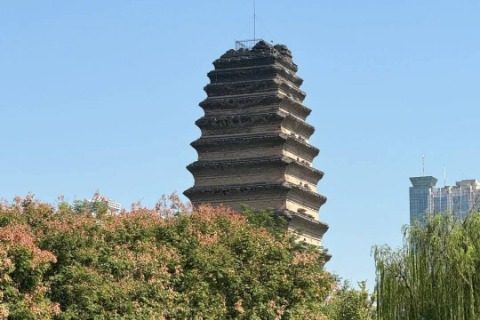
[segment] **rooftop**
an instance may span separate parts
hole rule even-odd
[[[418,177],[410,177],[410,180],[411,182],[414,187],[434,187],[436,184],[438,180],[435,177],[431,176],[422,176]]]
[[[480,181],[475,179],[470,179],[466,180],[463,180],[456,182],[456,186],[459,187],[472,187],[475,189],[480,189]]]
[[[411,184],[415,187],[435,187],[436,184],[438,180],[435,177],[431,176],[421,176],[419,177],[410,177]],[[480,180],[474,179],[464,179],[466,180],[461,180],[456,182],[455,186],[446,186],[443,188],[449,188],[472,187],[476,190],[480,190]]]

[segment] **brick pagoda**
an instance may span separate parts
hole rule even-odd
[[[308,142],[315,129],[305,121],[311,110],[302,104],[306,94],[299,88],[304,81],[296,75],[297,65],[293,63],[290,50],[284,45],[271,45],[261,40],[251,48],[241,48],[237,50],[229,50],[214,62],[214,70],[208,73],[210,82],[205,88],[208,97],[199,104],[206,114],[195,123],[201,130],[201,137],[191,144],[198,152],[198,160],[187,167],[196,180],[194,186],[184,192],[194,205],[209,203],[214,205],[223,204],[238,210],[243,206],[259,209],[271,209],[287,218],[290,229],[300,233],[300,240],[320,246],[322,237],[328,227],[318,220],[319,210],[327,199],[316,192],[318,182],[323,176],[322,172],[312,167],[312,161],[320,151]]]

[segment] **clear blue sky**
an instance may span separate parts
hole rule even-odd
[[[196,152],[188,145],[201,134],[193,122],[203,114],[197,104],[206,96],[202,89],[207,83],[206,73],[212,69],[211,62],[234,45],[234,40],[252,38],[252,0],[179,1],[137,0],[44,1],[1,0],[0,8],[0,197],[7,199],[33,191],[40,199],[52,202],[61,194],[68,200],[90,197],[97,189],[126,206],[137,200],[151,206],[160,195],[174,191],[181,192],[192,185],[193,179],[184,166],[196,159]],[[334,256],[327,268],[354,282],[367,278],[371,287],[374,278],[371,245],[386,243],[397,247],[401,242],[401,226],[408,222],[408,176],[421,174],[421,154],[426,156],[426,173],[443,179],[443,168],[447,167],[448,183],[465,178],[480,178],[480,142],[478,135],[480,112],[480,0],[441,1],[437,0],[359,1],[257,0],[257,35],[267,40],[287,44],[293,52],[307,94],[306,103],[313,111],[308,121],[317,128],[311,142],[322,150],[314,165],[327,173],[318,188],[329,200],[321,211],[321,219],[331,225],[324,242]]]

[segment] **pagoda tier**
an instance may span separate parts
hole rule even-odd
[[[235,159],[250,158],[255,156],[284,155],[303,163],[311,164],[314,158],[319,152],[319,150],[293,134],[287,134],[281,132],[277,133],[253,134],[246,135],[208,136],[202,137],[190,144],[196,149],[199,154],[199,160],[212,160]]]
[[[252,66],[245,68],[227,68],[214,70],[208,73],[208,76],[212,85],[224,82],[232,82],[249,81],[253,78],[260,80],[269,80],[273,78],[276,78],[292,82],[293,85],[298,86],[302,84],[303,80],[293,73],[290,69],[279,64],[270,64],[266,65]]]
[[[308,124],[304,121],[287,112],[281,110],[273,111],[268,112],[256,113],[244,112],[235,114],[221,115],[208,115],[196,121],[197,126],[202,130],[202,136],[217,135],[233,134],[249,132],[252,133],[254,132],[277,131],[278,127],[281,127],[285,133],[294,133],[304,139],[308,139],[314,132],[314,127]]]
[[[278,183],[286,180],[292,183],[306,182],[307,186],[314,190],[319,180],[323,177],[323,172],[316,169],[303,163],[298,162],[289,157],[283,156],[275,156],[271,157],[265,157],[261,158],[224,160],[220,161],[198,161],[193,163],[186,168],[195,176],[195,186],[218,185],[219,181],[227,176],[230,181],[234,181],[240,184],[248,180],[257,183],[264,181],[272,183]],[[243,170],[243,176],[238,176],[238,170]]]
[[[311,113],[310,109],[306,107],[300,102],[294,101],[281,92],[272,92],[266,93],[244,95],[237,95],[235,96],[208,98],[199,104],[204,110],[206,116],[215,115],[224,115],[255,111],[272,111],[281,110],[303,120]]]
[[[252,49],[229,50],[214,62],[215,69],[207,74],[211,82],[204,87],[208,97],[200,104],[206,114],[195,122],[201,130],[201,137],[192,143],[198,154],[198,160],[187,167],[196,180],[194,186],[183,193],[195,204],[209,203],[214,205],[223,204],[238,210],[245,206],[257,209],[271,209],[276,213],[284,215],[289,220],[289,229],[301,234],[300,238],[309,243],[320,245],[321,238],[329,227],[318,220],[318,211],[327,199],[316,192],[318,182],[323,176],[322,172],[312,167],[312,162],[320,151],[307,141],[314,132],[314,127],[305,121],[311,110],[302,104],[306,94],[300,88],[303,80],[296,75],[297,66],[293,63],[291,53],[285,46],[279,45],[272,46],[260,40]]]
[[[274,91],[279,91],[284,93],[291,98],[298,101],[303,101],[306,95],[303,91],[300,90],[288,81],[278,78],[280,79],[266,79],[250,81],[247,80],[234,82],[226,82],[210,84],[205,87],[205,90],[209,97],[238,95],[241,94],[262,93]]]

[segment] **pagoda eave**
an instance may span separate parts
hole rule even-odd
[[[324,196],[312,191],[305,187],[287,182],[280,183],[259,183],[249,184],[227,185],[201,186],[195,186],[188,189],[183,193],[195,203],[197,199],[201,199],[206,196],[213,197],[220,194],[220,197],[230,194],[247,194],[272,191],[278,191],[283,193],[294,202],[296,198],[301,198],[309,207],[317,210],[328,200]],[[291,196],[286,195],[291,193]]]
[[[217,150],[226,146],[232,146],[237,145],[248,146],[253,145],[257,146],[278,145],[286,144],[288,146],[299,149],[299,150],[310,158],[313,158],[318,155],[319,149],[311,145],[305,141],[293,135],[288,135],[284,133],[268,133],[264,134],[235,135],[229,136],[203,136],[191,143],[192,147],[199,151]]]
[[[284,124],[284,126],[292,131],[295,131],[308,139],[314,132],[315,128],[303,120],[288,113],[280,110],[273,110],[269,112],[249,113],[223,115],[225,116],[214,115],[206,116],[199,118],[195,123],[200,129],[211,130],[219,130],[227,128],[233,128],[254,126],[261,125],[267,125]]]
[[[213,112],[218,111],[222,112],[230,110],[242,111],[251,108],[259,108],[259,106],[274,107],[279,106],[298,117],[304,119],[311,113],[311,109],[305,106],[300,102],[294,100],[282,93],[275,91],[269,92],[229,95],[228,96],[208,97],[199,104],[205,112]]]
[[[329,228],[328,224],[320,221],[308,215],[295,212],[288,210],[283,210],[279,212],[279,213],[286,217],[292,227],[297,230],[301,230],[308,233],[313,236],[318,238],[322,238],[323,236]]]
[[[207,75],[212,83],[220,83],[228,81],[236,81],[249,80],[254,77],[258,79],[267,79],[276,77],[280,77],[299,87],[303,83],[303,79],[302,79],[282,65],[277,63],[272,65],[264,65],[241,68],[226,68],[210,71]]]
[[[202,160],[196,161],[187,166],[187,169],[192,173],[198,173],[202,170],[207,169],[220,169],[233,168],[252,167],[253,164],[255,167],[270,166],[281,166],[286,167],[290,165],[297,167],[301,170],[312,176],[313,179],[319,180],[323,177],[324,173],[316,168],[312,167],[286,156],[274,156],[272,157],[258,157],[242,159],[213,160]]]
[[[210,83],[203,88],[209,97],[223,96],[227,95],[244,94],[260,93],[280,90],[300,101],[305,100],[306,93],[301,90],[287,81],[280,79],[258,79],[260,80],[248,81],[225,82],[219,83]]]

